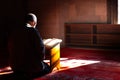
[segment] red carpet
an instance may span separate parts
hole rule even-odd
[[[80,49],[66,48],[62,48],[61,51],[61,70],[59,71],[55,71],[45,76],[38,78],[34,79],[37,80],[120,80],[120,54],[119,56],[120,51],[112,50],[100,50]]]

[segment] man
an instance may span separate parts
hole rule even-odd
[[[41,37],[39,33],[35,28],[37,24],[37,18],[34,14],[30,13],[26,16],[25,21],[26,19],[26,25],[25,27],[17,28],[11,35],[9,39],[8,48],[9,48],[10,58],[10,65],[15,74],[23,74],[28,77],[30,78],[33,77],[41,76],[50,72],[50,70],[49,66],[45,63],[43,62],[45,55],[45,48]]]

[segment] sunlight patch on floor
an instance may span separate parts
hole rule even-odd
[[[10,66],[0,69],[0,75],[8,74],[13,73],[13,72]]]
[[[65,60],[60,62],[61,66],[62,69],[62,67],[73,68],[81,66],[93,64],[102,62],[100,61],[91,60],[87,60],[75,59],[67,59],[69,60]]]
[[[88,60],[74,59],[64,58],[60,58],[60,63],[61,69],[72,68],[78,67],[81,66],[93,64],[98,63],[102,62],[101,61],[93,60]],[[45,60],[43,61],[49,63],[51,61],[49,60]]]

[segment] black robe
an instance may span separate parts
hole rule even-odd
[[[43,62],[44,57],[45,49],[42,38],[41,37],[38,31],[34,28],[30,28],[25,26],[24,28],[19,28],[15,30],[12,32],[10,37],[9,38],[8,43],[8,47],[10,56],[9,63],[10,61],[10,65],[13,71],[16,72],[26,73],[27,75],[31,75],[35,73],[37,73],[43,70],[44,66],[42,62]]]

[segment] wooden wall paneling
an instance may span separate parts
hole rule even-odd
[[[65,30],[66,34],[65,35],[66,42],[66,45],[90,45],[91,46],[93,44],[92,39],[92,35],[91,35],[93,31],[92,32],[93,28],[92,30],[92,25],[90,24],[66,24],[65,27],[66,32]]]
[[[79,23],[81,24],[76,23],[75,25],[75,23],[71,23],[71,25],[69,22],[69,27],[67,23],[65,26],[66,34],[65,33],[66,45],[69,46],[73,46],[71,45],[78,46],[84,46],[88,47],[86,46],[102,47],[120,47],[120,25],[112,24],[83,24]]]
[[[119,46],[120,48],[120,35],[113,35],[115,34],[111,35],[105,34],[103,35],[97,35],[97,45],[100,46],[106,46],[111,47],[109,46],[114,47],[115,47]]]
[[[120,40],[119,42],[120,38],[120,25],[114,24],[100,24],[98,25],[97,26],[97,43],[98,45],[111,46],[120,46],[119,43],[120,45]]]
[[[103,34],[101,33],[106,34],[119,34],[120,32],[120,25],[116,24],[100,24],[98,25],[97,26],[97,33],[99,34]]]

